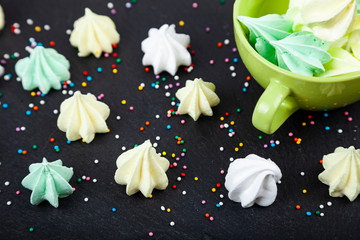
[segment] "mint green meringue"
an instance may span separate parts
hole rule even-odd
[[[57,208],[59,204],[58,198],[63,198],[68,196],[72,194],[73,190],[72,186],[68,183],[73,175],[73,169],[68,167],[62,166],[62,160],[57,160],[52,162],[48,162],[44,157],[42,163],[35,163],[30,165],[29,168],[30,173],[22,180],[22,185],[27,188],[33,191],[31,195],[30,200],[31,204],[37,205],[46,199],[53,207]]]
[[[29,91],[34,89],[39,88],[41,92],[47,94],[51,88],[58,90],[62,89],[60,81],[68,80],[70,77],[69,69],[70,65],[69,61],[62,55],[55,50],[50,48],[45,48],[41,46],[36,46],[38,47],[34,48],[29,57],[24,58],[18,61],[15,66],[15,70],[17,75],[21,78],[23,87],[24,89]]]

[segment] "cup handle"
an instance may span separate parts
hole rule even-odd
[[[299,108],[295,100],[290,94],[291,93],[290,89],[281,83],[277,80],[271,80],[269,84],[259,99],[255,107],[252,118],[252,122],[255,127],[259,130],[267,134],[271,134],[275,132],[285,121],[292,114],[299,109]]]

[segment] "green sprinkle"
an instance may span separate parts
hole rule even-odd
[[[183,144],[184,142],[184,140],[181,140],[180,143]]]
[[[116,61],[118,63],[120,63],[122,60],[119,58],[117,58]]]
[[[261,141],[262,137],[262,136],[258,136],[258,137]]]
[[[177,136],[175,136],[176,141],[179,137]]]
[[[38,147],[37,145],[33,145],[32,147],[35,151]]]
[[[163,76],[162,81],[166,81],[166,78],[164,77]]]
[[[56,152],[60,152],[60,148],[56,148],[55,150]]]
[[[137,0],[131,0],[132,3],[135,4],[137,3]]]
[[[80,183],[82,180],[81,178],[78,178],[77,181],[78,182]]]
[[[225,3],[225,0],[220,0],[220,3],[223,4]]]
[[[237,110],[238,114],[241,110],[239,107]]]
[[[137,147],[138,145],[139,144],[135,144],[134,147]]]
[[[4,96],[2,95],[4,94],[0,92],[0,97]]]
[[[316,211],[316,214],[319,215],[320,213],[320,211]]]
[[[34,230],[33,226],[32,228],[31,226],[29,229],[30,232],[33,232]]]
[[[185,153],[186,152],[187,152],[186,148],[185,148],[181,151]]]

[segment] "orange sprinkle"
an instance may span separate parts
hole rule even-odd
[[[149,66],[148,68],[147,66],[145,69],[146,72],[149,72],[150,70]]]
[[[296,205],[296,209],[299,210],[301,208],[300,205]]]
[[[143,131],[144,129],[144,127],[140,127],[140,131]]]
[[[220,47],[222,47],[222,43],[220,42],[218,42],[217,46]]]
[[[27,153],[26,149],[25,151],[24,149],[22,152],[23,155],[26,155]]]
[[[147,120],[145,123],[146,126],[149,126],[150,124],[149,120],[148,122]]]
[[[55,42],[54,41],[50,41],[49,45],[50,43],[50,46],[54,47],[55,46]]]
[[[206,219],[207,218],[210,216],[207,212],[205,215]]]
[[[249,76],[247,76],[246,79],[248,81],[252,78]]]
[[[38,110],[38,106],[34,106],[33,108],[36,112]]]
[[[54,142],[56,140],[54,138],[50,138],[50,142]]]
[[[319,161],[321,165],[323,162],[323,160],[322,160]]]

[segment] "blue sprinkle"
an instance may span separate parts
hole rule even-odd
[[[324,113],[324,117],[328,117],[328,113]]]
[[[67,140],[67,144],[70,144],[72,142],[69,140]]]
[[[311,216],[311,212],[307,211],[309,212],[306,212],[307,217],[308,216]]]
[[[216,203],[216,207],[220,208],[218,207],[222,206],[218,203],[217,205]]]
[[[87,76],[87,80],[90,81],[92,81],[92,77],[91,76]]]
[[[74,87],[74,83],[72,82],[68,85],[70,85],[70,87]]]
[[[118,210],[116,208],[112,208],[112,212],[116,212]]]
[[[22,149],[18,149],[17,153],[18,151],[18,154],[22,154],[23,149],[22,151]]]
[[[238,58],[234,58],[233,61],[235,63],[239,62],[238,61]]]
[[[27,116],[31,115],[31,111],[29,110],[27,110],[26,113],[26,115],[29,115]]]
[[[171,125],[167,125],[167,129],[171,129]]]
[[[151,87],[155,87],[155,85],[157,84],[153,83],[152,82]]]
[[[180,104],[181,103],[177,103],[176,106],[178,107]]]
[[[2,107],[5,109],[8,108],[8,104],[7,103],[3,103]]]
[[[54,149],[59,149],[59,147],[60,146],[56,145],[55,144]]]
[[[100,67],[98,67],[97,70],[99,73],[102,72],[102,68]]]
[[[45,93],[40,93],[42,94],[39,96],[44,97],[47,95]]]
[[[39,42],[38,41],[37,46],[43,46],[43,44]]]
[[[233,129],[229,129],[229,133],[232,133],[234,130]]]
[[[329,126],[325,126],[325,130],[328,131],[330,130],[330,127]]]
[[[12,78],[12,74],[11,73],[7,73],[9,74],[5,74],[10,78]]]
[[[271,143],[270,147],[271,145],[271,147],[275,147],[275,143]]]
[[[244,92],[248,91],[247,90],[245,87],[241,90]]]

